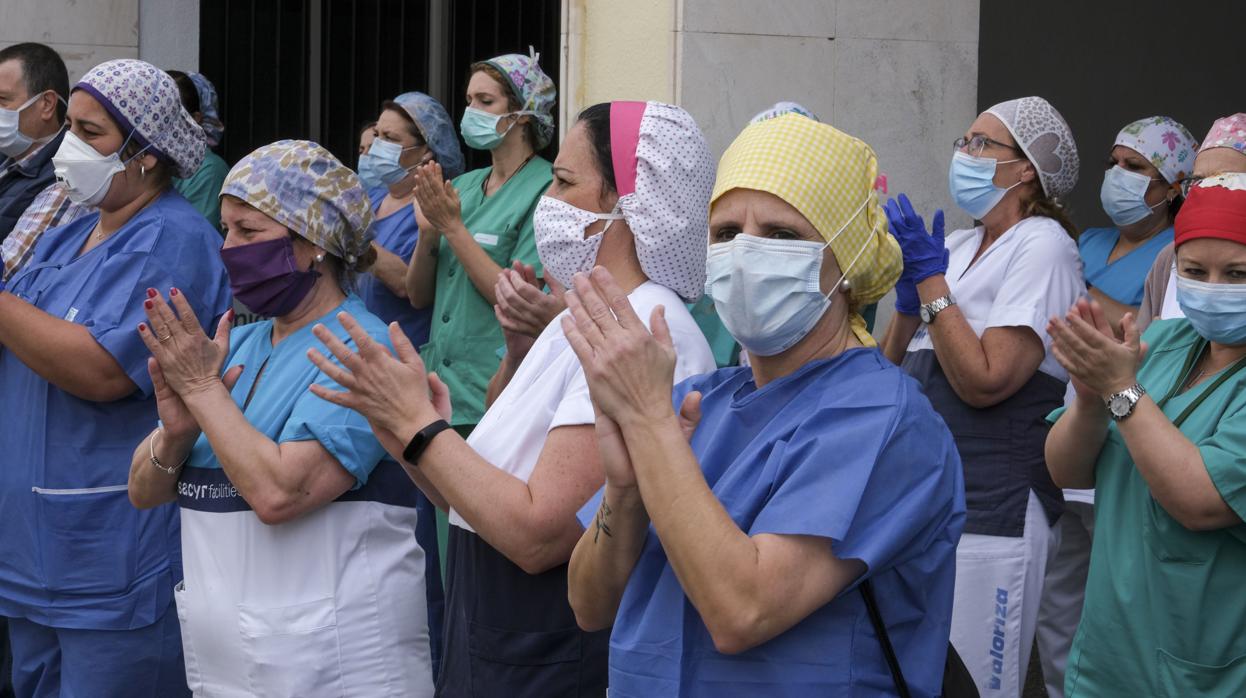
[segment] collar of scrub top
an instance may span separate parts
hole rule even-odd
[[[647,103],[635,101],[615,101],[610,104],[610,136],[612,157],[617,193],[621,197],[635,192],[637,175],[637,151],[639,143],[639,131]]]

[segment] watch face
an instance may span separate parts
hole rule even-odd
[[[1128,414],[1131,407],[1131,401],[1127,396],[1121,395],[1117,395],[1112,397],[1109,403],[1109,409],[1112,414],[1119,417]]]
[[[923,305],[919,310],[919,314],[921,319],[924,323],[928,324],[933,320],[933,316],[929,308]]]

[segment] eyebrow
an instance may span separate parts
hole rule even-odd
[[[554,166],[551,170],[555,173],[561,173],[571,175],[575,175],[574,171],[562,166]]]

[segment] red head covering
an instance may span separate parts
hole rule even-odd
[[[1201,238],[1213,238],[1229,240],[1246,246],[1246,175],[1222,175],[1214,178],[1209,178],[1191,189],[1176,218],[1175,225],[1175,244],[1178,248],[1186,241]]]

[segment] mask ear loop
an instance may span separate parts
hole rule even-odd
[[[604,235],[615,220],[625,220],[625,215],[619,211],[619,207],[617,203],[610,213],[602,214],[594,214],[598,220],[606,220],[607,222],[603,229],[592,237],[601,236],[604,241]],[[580,261],[578,265],[582,269],[589,253],[587,251],[584,256]]]
[[[868,239],[847,266],[843,268],[840,279],[832,286],[830,292],[824,295],[828,304],[832,302],[831,297],[837,290],[843,287],[852,268],[861,257],[868,246]],[[855,219],[865,210],[874,195],[872,191],[853,214],[820,250],[824,251],[830,247]],[[843,289],[848,291],[850,286]]]

